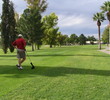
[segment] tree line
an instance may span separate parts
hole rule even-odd
[[[59,31],[59,27],[57,26],[58,22],[58,16],[54,13],[49,14],[51,15],[42,16],[42,13],[45,12],[48,6],[48,2],[47,4],[46,0],[24,0],[27,2],[28,6],[23,12],[20,16],[15,11],[13,2],[9,0],[3,0],[2,11],[0,28],[1,32],[1,40],[2,48],[5,54],[6,53],[7,53],[9,48],[10,52],[13,52],[14,50],[13,46],[11,44],[17,37],[18,34],[22,34],[25,39],[26,39],[27,43],[31,45],[32,46],[32,50],[33,52],[36,48],[37,49],[39,50],[42,44],[46,44],[50,45],[50,48],[55,47],[56,45],[60,46],[62,45],[77,44],[82,45],[86,44],[86,42],[87,40],[92,42],[96,40],[94,36],[91,36],[87,37],[82,34],[79,36],[78,36],[75,34],[71,34],[70,37],[68,35],[64,35]]]

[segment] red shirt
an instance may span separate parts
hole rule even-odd
[[[18,49],[22,49],[25,50],[26,42],[23,38],[19,38],[12,43],[13,46],[17,46]]]

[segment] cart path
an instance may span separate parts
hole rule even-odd
[[[102,49],[104,50],[98,50],[102,52],[103,52],[107,54],[110,54],[110,51],[106,49]]]

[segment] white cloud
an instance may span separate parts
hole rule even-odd
[[[70,16],[64,15],[58,15],[59,21],[59,22],[58,26],[61,27],[69,27],[82,24],[84,21],[83,17],[74,15]]]
[[[59,20],[58,26],[62,28],[66,28],[71,27],[72,28],[73,26],[73,30],[75,27],[77,30],[84,29],[96,29],[97,25],[96,26],[96,22],[93,22],[92,17],[87,16],[83,15],[58,15],[59,17],[58,16]]]
[[[59,27],[61,32],[66,34],[69,35],[73,33],[77,34],[78,35],[82,34],[82,33],[86,35],[87,34],[91,35],[92,34],[93,34],[96,36],[95,33],[97,33],[98,28],[97,27],[97,22],[94,22],[92,19],[93,14],[100,11],[100,6],[102,6],[105,1],[108,1],[106,0],[81,0],[83,1],[79,0],[47,0],[48,4],[48,7],[45,13],[42,14],[47,15],[53,12],[55,12],[59,19],[58,24]],[[23,0],[11,0],[15,5],[15,11],[20,14],[24,12],[23,11],[27,6],[26,2]],[[101,26],[101,32],[103,32],[104,28],[107,26],[108,22],[109,21],[104,21]],[[0,0],[0,14],[2,11],[2,0]]]

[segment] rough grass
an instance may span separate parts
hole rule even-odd
[[[16,65],[17,61],[16,56],[16,52],[12,53],[4,54],[0,51],[1,55],[0,56],[0,100],[109,100],[110,96],[110,65],[110,56],[101,52],[97,51],[97,46],[69,46],[65,47],[58,47],[50,49],[51,48],[45,47],[41,48],[41,50],[37,50],[33,52],[30,51],[30,48],[28,48],[28,54],[30,57],[33,63],[36,67],[34,70],[30,69],[30,63],[28,59],[24,62],[23,66],[24,70],[18,70],[15,65]]]

